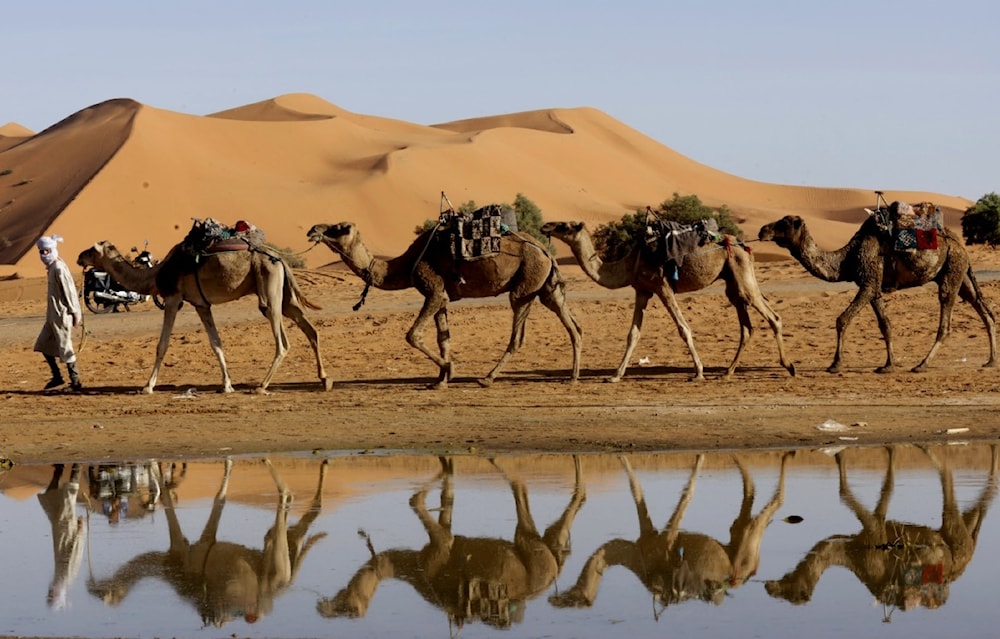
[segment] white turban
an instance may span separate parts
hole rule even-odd
[[[36,245],[40,252],[40,260],[47,266],[53,264],[58,258],[57,243],[63,241],[62,237],[58,235],[42,236],[37,240]],[[48,248],[48,253],[42,254],[41,251]]]

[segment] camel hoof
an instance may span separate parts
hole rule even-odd
[[[618,383],[622,380],[622,376],[613,376],[605,379],[605,382],[615,384],[613,383]]]
[[[880,374],[886,374],[894,372],[895,367],[891,365],[885,365],[887,366],[882,366],[876,369],[875,368],[875,373]],[[913,370],[914,372],[918,372],[915,367]]]
[[[263,395],[268,395],[271,393],[264,387],[258,387],[253,390],[253,394],[258,395],[265,396]],[[232,392],[231,388],[230,390],[224,392]]]
[[[786,368],[791,377],[795,377],[796,375],[796,369],[793,363],[786,367]]]
[[[705,378],[703,374],[698,374],[694,375],[687,380],[690,382],[696,382],[705,381]]]
[[[140,389],[139,394],[144,394],[149,395],[153,394],[153,388],[148,386],[147,386]]]
[[[477,382],[480,386],[484,388],[488,388],[492,386],[495,380],[494,378],[490,377],[485,377],[477,380]]]
[[[988,361],[981,367],[986,368],[996,368],[998,365],[996,361],[992,359]]]
[[[332,379],[328,378],[323,378],[322,380],[324,391],[328,392],[332,390],[334,383]]]
[[[844,372],[844,368],[839,364],[835,364],[827,368],[827,372],[832,374],[836,374]]]
[[[429,390],[443,390],[448,388],[448,382],[444,380],[440,380],[430,384],[426,388]]]
[[[922,363],[910,369],[912,373],[922,373],[927,372],[928,368],[927,364]]]

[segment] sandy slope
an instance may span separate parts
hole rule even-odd
[[[201,117],[168,111],[126,100],[112,100],[82,111],[34,136],[12,123],[0,129],[0,172],[0,208],[2,236],[0,277],[16,272],[27,277],[43,273],[30,245],[44,231],[65,236],[64,254],[74,255],[97,240],[107,239],[124,248],[148,239],[153,253],[162,256],[185,234],[193,218],[214,217],[228,224],[245,218],[265,230],[271,243],[297,253],[308,248],[304,232],[316,222],[357,222],[374,251],[386,255],[398,254],[413,238],[413,227],[439,214],[443,190],[454,203],[511,201],[520,192],[539,205],[546,220],[577,219],[598,224],[670,198],[674,192],[696,194],[710,206],[729,205],[751,238],[760,225],[790,212],[803,215],[827,249],[843,244],[862,220],[874,197],[867,188],[822,188],[775,185],[749,181],[697,163],[601,112],[590,108],[552,109],[498,115],[430,126],[352,113],[310,94],[291,94]],[[890,199],[931,200],[945,207],[951,227],[970,201],[938,194],[889,192]],[[313,269],[331,260],[327,254],[312,251],[304,256]]]

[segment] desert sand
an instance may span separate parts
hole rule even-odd
[[[632,366],[620,384],[606,383],[621,358],[632,310],[632,291],[602,289],[579,270],[566,247],[556,242],[570,305],[585,331],[581,381],[568,384],[571,351],[565,331],[553,315],[537,304],[528,321],[526,342],[494,386],[482,389],[475,380],[491,368],[509,339],[511,312],[505,297],[458,301],[449,309],[457,378],[447,390],[426,390],[437,369],[403,339],[423,299],[414,291],[372,291],[360,311],[352,311],[364,285],[326,247],[311,247],[305,233],[314,223],[355,222],[376,254],[396,256],[413,240],[413,227],[438,215],[442,190],[455,203],[508,201],[523,192],[551,220],[583,220],[592,227],[680,194],[696,194],[708,205],[731,207],[750,241],[760,226],[790,212],[804,217],[823,248],[838,248],[855,232],[875,198],[868,188],[814,188],[756,183],[697,164],[595,109],[554,109],[427,126],[350,113],[311,95],[289,95],[203,117],[169,112],[128,100],[113,100],[82,111],[36,135],[11,122],[0,131],[0,236],[0,351],[0,456],[17,462],[140,458],[303,450],[596,451],[829,446],[997,438],[998,368],[983,369],[989,350],[980,320],[965,303],[957,306],[952,334],[926,374],[908,372],[930,348],[939,317],[934,285],[887,296],[903,370],[882,376],[872,372],[886,357],[871,311],[863,312],[850,328],[846,373],[826,373],[833,355],[835,319],[855,293],[852,285],[819,282],[775,245],[749,241],[762,289],[783,320],[786,344],[798,371],[793,378],[780,366],[771,332],[756,314],[754,339],[733,379],[720,379],[737,346],[737,319],[719,284],[679,297],[709,379],[690,383],[691,360],[661,304],[652,303]],[[219,395],[220,372],[193,309],[183,308],[154,395],[138,395],[152,367],[162,314],[150,303],[126,313],[86,316],[77,342],[85,393],[41,392],[48,375],[43,360],[30,349],[44,317],[44,279],[32,242],[43,232],[65,236],[60,252],[69,263],[92,242],[107,238],[123,249],[146,239],[160,257],[185,235],[193,218],[252,221],[276,245],[301,254],[307,265],[295,273],[308,298],[323,308],[311,312],[334,388],[324,393],[303,335],[288,323],[291,349],[266,396],[251,395],[273,353],[273,341],[252,297],[214,309],[237,392]],[[936,202],[953,230],[970,200],[935,193],[897,192],[884,185],[889,199]],[[1000,297],[996,252],[972,246],[973,267],[994,310]]]

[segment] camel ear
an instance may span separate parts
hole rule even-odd
[[[570,224],[571,228],[576,232],[577,232],[581,231],[584,227],[584,223],[582,222],[575,222]]]

